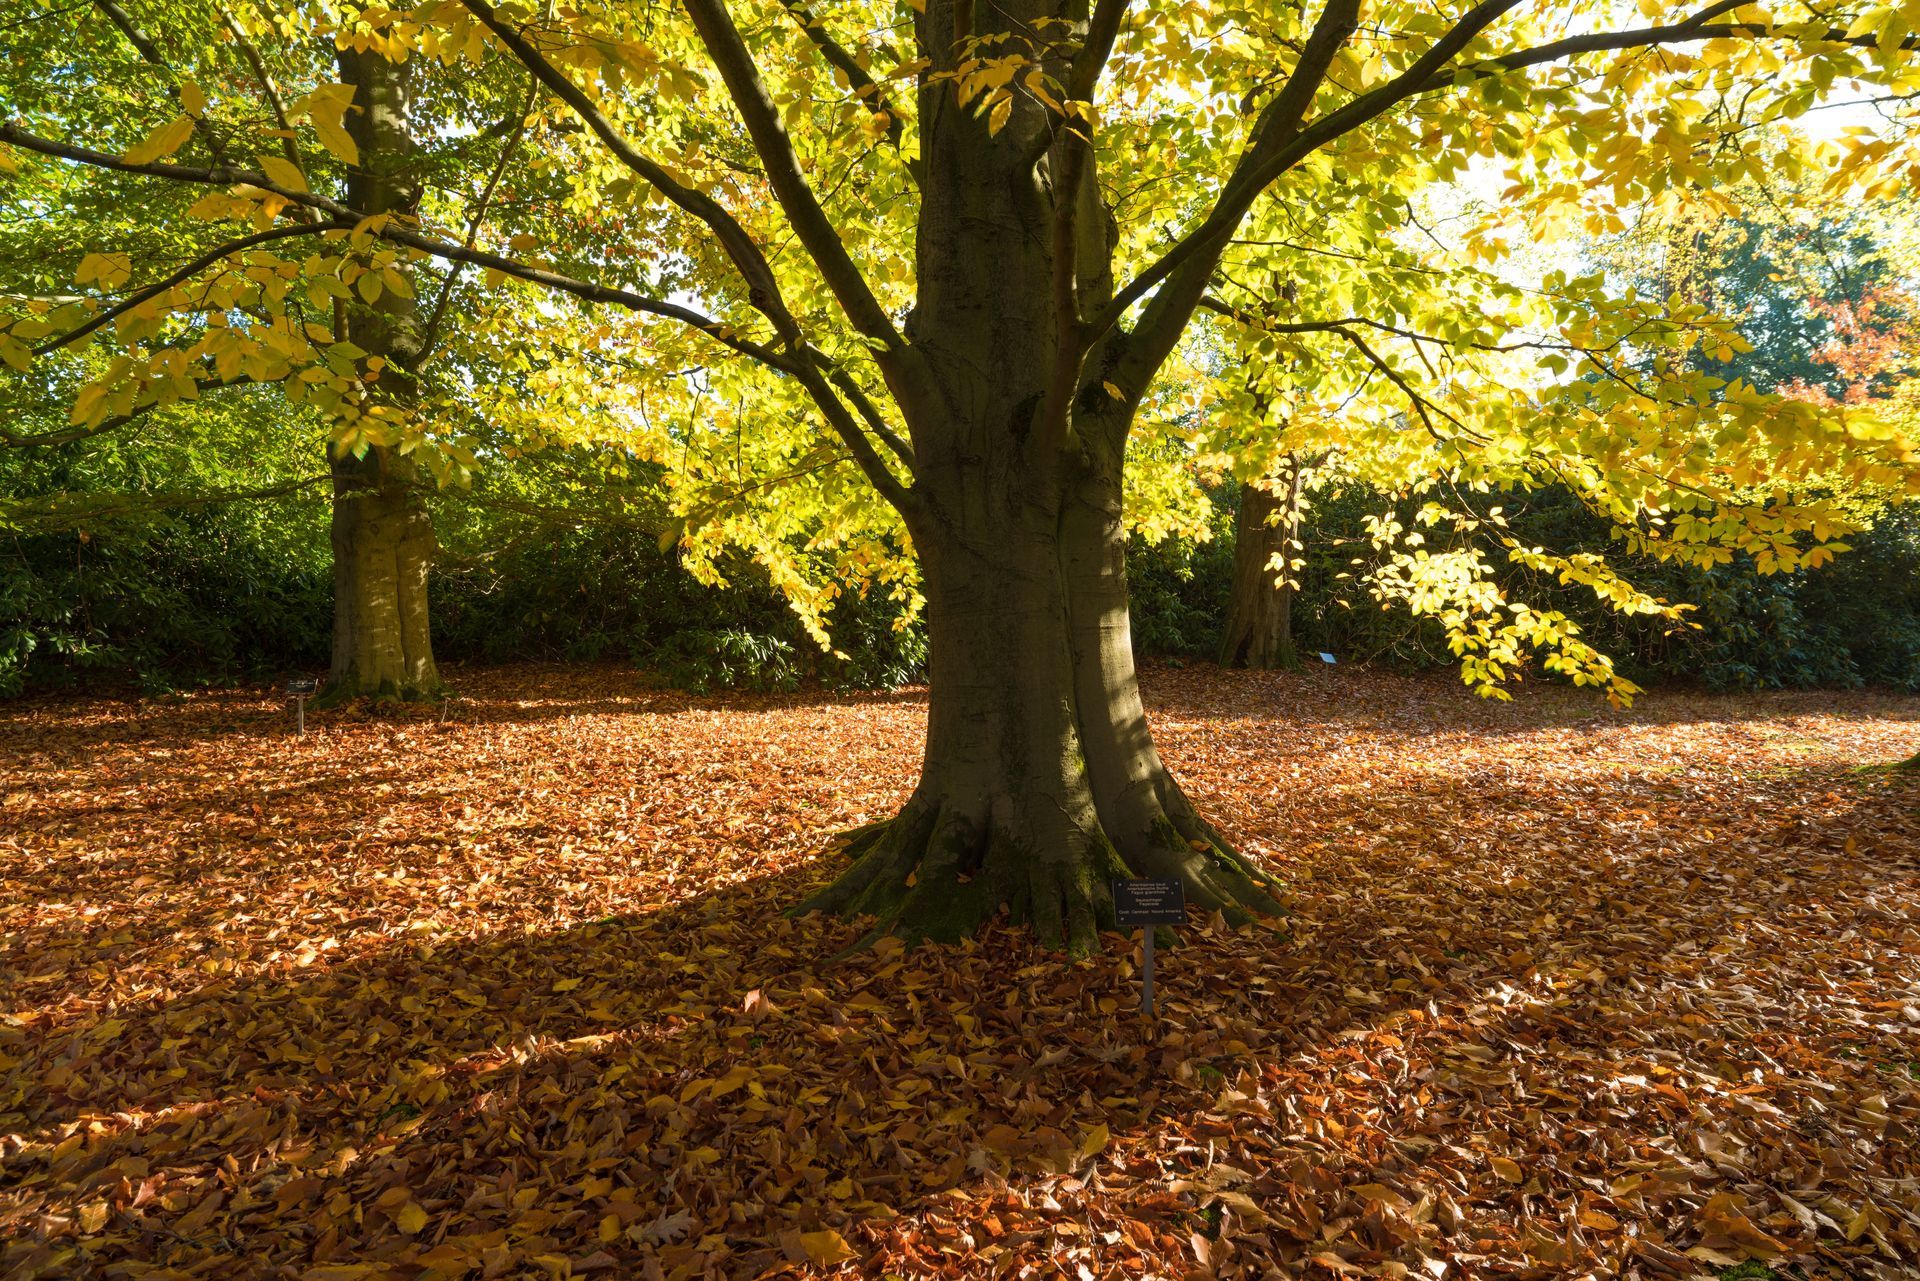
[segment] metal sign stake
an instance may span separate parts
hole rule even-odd
[[[1149,926],[1143,929],[1143,992],[1142,1005],[1144,1014],[1149,1018],[1154,1017],[1154,998],[1153,989],[1154,967],[1154,927]]]
[[[318,681],[313,678],[293,678],[288,681],[287,692],[296,701],[297,732],[304,734],[304,705],[307,698],[315,694],[318,689]]]
[[[1185,919],[1184,888],[1178,879],[1115,880],[1112,884],[1115,921],[1120,927],[1142,927],[1142,1011],[1148,1019],[1154,1018],[1155,1008],[1153,989],[1155,934],[1156,926],[1182,924]]]

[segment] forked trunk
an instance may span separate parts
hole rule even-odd
[[[1296,668],[1300,661],[1291,637],[1292,572],[1289,563],[1295,550],[1301,480],[1298,467],[1292,467],[1286,480],[1240,487],[1235,533],[1234,567],[1228,615],[1219,656],[1221,666],[1267,670]]]
[[[371,450],[364,459],[336,459],[333,464],[334,492],[331,538],[334,562],[335,611],[332,665],[325,692],[328,703],[358,696],[410,699],[439,697],[443,690],[432,655],[426,583],[435,544],[430,517],[417,491],[384,450]]]

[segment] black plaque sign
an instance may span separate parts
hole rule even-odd
[[[318,689],[318,682],[317,678],[290,678],[287,684],[287,694],[297,697],[314,695]]]
[[[1116,924],[1124,928],[1140,926],[1173,925],[1183,924],[1185,920],[1183,885],[1176,879],[1142,879],[1138,880],[1115,880],[1112,884]]]

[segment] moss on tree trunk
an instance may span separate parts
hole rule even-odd
[[[1142,704],[1131,645],[1117,455],[1081,459],[1057,489],[1010,476],[1006,493],[973,504],[968,525],[916,530],[926,590],[929,639],[929,722],[920,783],[898,817],[854,832],[845,849],[856,861],[830,886],[801,907],[877,918],[876,929],[918,940],[957,941],[1002,912],[1049,942],[1080,953],[1095,947],[1099,929],[1113,927],[1112,879],[1138,876],[1180,879],[1190,902],[1238,920],[1280,912],[1273,885],[1200,816],[1158,758]]]

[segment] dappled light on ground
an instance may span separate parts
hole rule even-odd
[[[227,693],[148,703],[22,703],[0,714],[0,1275],[357,1278],[772,1275],[842,1270],[878,1276],[1686,1276],[1783,1258],[1832,1275],[1911,1276],[1920,1250],[1920,780],[1863,768],[1920,750],[1920,702],[1868,695],[1658,696],[1625,715],[1563,690],[1487,705],[1447,684],[1346,672],[1264,675],[1156,670],[1147,689],[1164,754],[1206,813],[1287,879],[1292,913],[1281,934],[1194,922],[1159,967],[1164,1019],[1144,1025],[1127,942],[1073,964],[998,930],[965,947],[826,958],[857,936],[846,924],[779,914],[834,872],[825,834],[891,813],[912,786],[925,707],[917,696],[696,698],[647,688],[630,671],[517,668],[456,673],[466,698],[449,709],[313,716],[303,738],[273,697]]]

